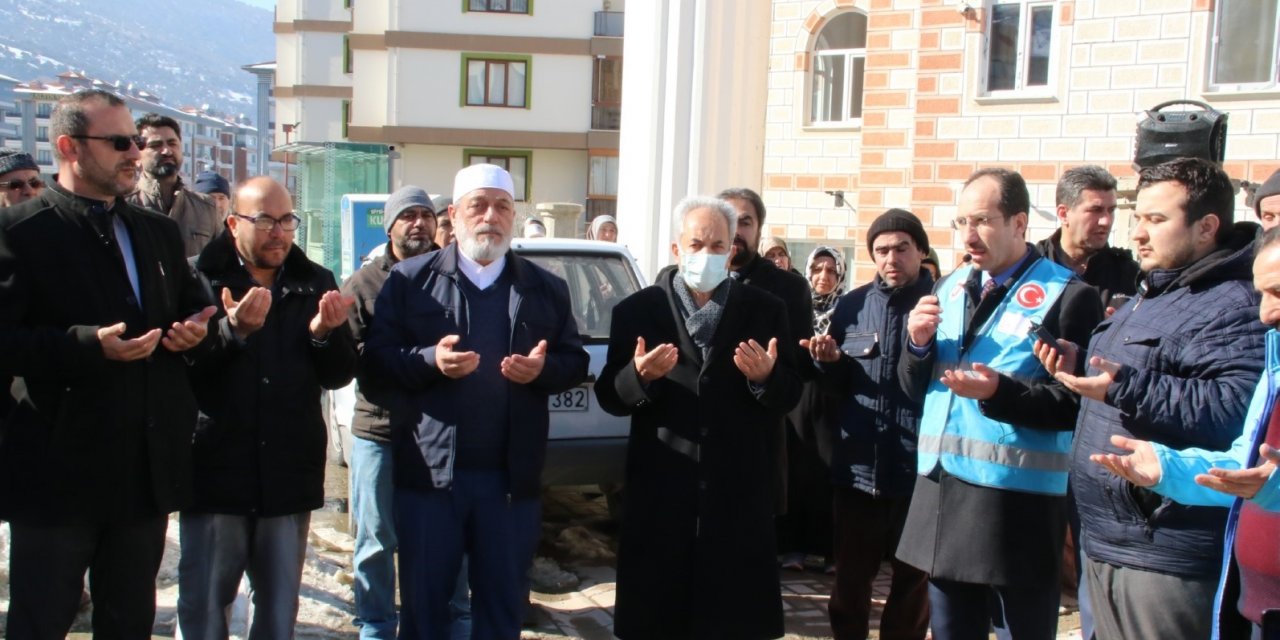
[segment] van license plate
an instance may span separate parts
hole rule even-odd
[[[548,410],[555,412],[585,412],[589,410],[590,402],[590,388],[587,384],[557,394],[551,395],[548,401]]]

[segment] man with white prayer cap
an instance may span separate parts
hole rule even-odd
[[[540,532],[540,483],[548,429],[548,396],[578,386],[587,377],[588,357],[580,340],[565,281],[510,251],[515,215],[513,180],[505,169],[483,163],[464,168],[456,175],[449,213],[458,241],[438,251],[404,260],[394,266],[376,301],[373,323],[361,359],[362,380],[376,378],[391,416],[395,523],[399,545],[401,612],[399,638],[448,639],[450,627],[449,602],[464,552],[470,559],[473,638],[518,638],[528,594],[527,574]]]

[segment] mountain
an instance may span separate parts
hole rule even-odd
[[[0,0],[0,23],[11,27],[0,31],[0,73],[24,81],[39,79],[49,80],[70,69],[109,83],[129,84],[157,95],[169,106],[200,105],[231,115],[244,113],[252,119],[256,78],[239,67],[275,59],[273,13],[235,0]]]

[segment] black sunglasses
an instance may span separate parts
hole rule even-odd
[[[19,190],[28,185],[32,190],[40,189],[45,186],[45,182],[38,177],[33,177],[26,180],[16,179],[5,182],[0,182],[0,186],[6,187],[10,190]]]
[[[75,139],[101,140],[110,142],[114,150],[120,152],[128,151],[132,146],[141,149],[145,144],[144,140],[139,136],[116,135],[102,136],[80,135],[68,136]]]

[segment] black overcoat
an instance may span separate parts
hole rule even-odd
[[[654,285],[627,298],[614,310],[607,361],[595,390],[602,407],[613,415],[632,415],[624,495],[625,505],[620,544],[615,633],[621,638],[774,638],[784,634],[773,525],[773,429],[798,400],[802,386],[790,350],[780,348],[773,372],[762,388],[754,389],[733,363],[734,348],[750,338],[766,346],[772,337],[789,335],[784,305],[776,296],[733,281],[706,360],[688,335],[675,298],[671,270]],[[678,346],[679,360],[670,374],[645,386],[632,365],[637,341],[642,335],[649,349],[666,342]]]
[[[113,241],[94,227],[87,216],[94,202],[52,185],[38,197],[0,212],[0,375],[13,376],[12,395],[16,405],[9,414],[0,453],[0,514],[14,522],[60,524],[102,523],[158,515],[184,507],[191,499],[191,442],[197,407],[188,382],[188,361],[208,355],[210,340],[180,355],[158,346],[149,358],[125,363],[105,359],[96,330],[125,321],[127,339],[157,328],[164,330],[213,303],[187,264],[177,223],[166,217],[117,201],[112,210],[127,228],[142,299],[140,307]]]

